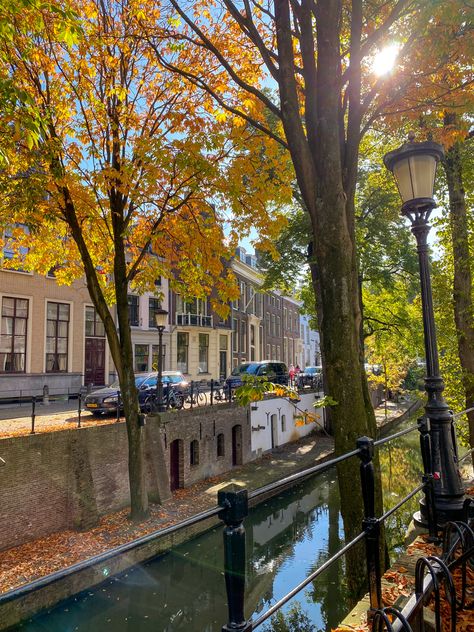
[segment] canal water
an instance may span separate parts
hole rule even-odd
[[[53,609],[21,624],[17,629],[27,632],[219,632],[227,619],[227,610],[223,571],[222,528],[218,527],[146,563],[136,566],[119,576],[108,578],[102,584],[61,603]],[[245,522],[248,555],[247,564],[246,616],[255,615],[265,610],[344,545],[344,537],[335,470],[330,470],[252,509]],[[340,561],[332,566],[290,602],[283,611],[286,617],[290,608],[295,607],[312,625],[297,630],[331,631],[348,611],[345,589],[344,562]],[[420,481],[421,463],[418,447],[418,433],[414,432],[384,446],[380,452],[384,483],[386,509],[394,505]],[[406,528],[419,500],[418,496],[406,507],[397,512],[387,527],[390,548],[395,554],[402,544]],[[268,622],[260,627],[265,632],[276,629]]]

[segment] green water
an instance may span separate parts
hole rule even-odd
[[[18,629],[30,632],[133,632],[218,632],[227,620],[227,610],[223,571],[222,528],[218,527],[146,563],[136,566],[130,570],[72,598],[22,624]],[[341,548],[344,540],[335,470],[324,473],[254,508],[245,521],[247,549],[246,616],[253,616],[265,610]],[[345,589],[343,561],[338,561],[297,596],[290,604],[296,601],[312,623],[311,630],[329,630],[342,620],[348,608]],[[418,433],[415,432],[381,448],[381,462],[384,480],[386,509],[394,505],[420,481],[421,461],[418,450]],[[406,529],[419,500],[417,496],[390,520],[387,527],[390,548],[395,551],[401,546]],[[260,630],[272,629],[263,625]]]

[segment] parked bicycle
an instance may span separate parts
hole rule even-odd
[[[192,383],[191,384],[184,393],[184,406],[188,405],[189,407],[200,406],[207,406],[207,395],[204,389],[205,387],[198,383]]]
[[[179,409],[183,408],[185,400],[185,395],[172,387],[168,387],[163,395],[162,405],[167,408],[175,409]],[[142,405],[142,411],[148,414],[159,411],[159,404],[156,390],[147,396]]]

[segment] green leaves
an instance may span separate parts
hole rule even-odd
[[[278,397],[286,397],[292,400],[300,400],[296,390],[292,388],[270,382],[267,378],[249,375],[242,375],[243,386],[238,387],[235,391],[235,401],[241,406],[245,406],[255,401],[259,401],[263,400],[266,394],[271,393]]]

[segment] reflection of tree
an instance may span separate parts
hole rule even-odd
[[[420,453],[418,446],[418,432],[413,432],[405,437],[387,444],[380,452],[380,458],[384,496],[384,510],[388,510],[396,504],[414,488],[420,484],[422,468]],[[389,551],[391,555],[398,552],[403,546],[407,528],[421,498],[420,493],[403,505],[386,523],[386,535]]]
[[[335,628],[344,617],[347,611],[348,593],[345,578],[345,565],[342,557],[335,562],[318,578],[312,584],[307,593],[308,600],[321,605],[321,613],[327,629]],[[340,518],[338,493],[334,487],[334,493],[329,496],[327,509],[328,515],[328,551],[320,551],[311,573],[342,548],[343,544],[340,535],[339,523]]]

